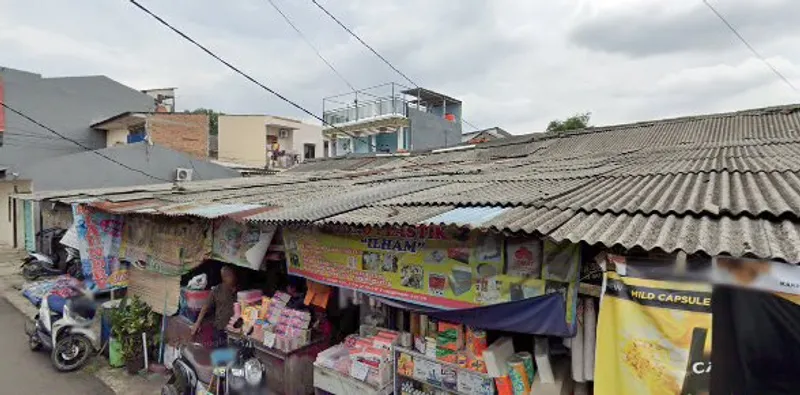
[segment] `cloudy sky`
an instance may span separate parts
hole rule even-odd
[[[733,110],[800,101],[800,93],[794,92],[760,61],[698,0],[432,0],[319,0],[328,9],[420,85],[464,100],[464,118],[479,127],[499,126],[517,134],[544,130],[548,121],[584,111],[593,112],[592,124],[601,125],[691,114]],[[0,0],[0,65],[53,76],[102,74],[139,89],[167,86],[178,86],[178,109],[209,107],[228,113],[265,113],[308,118],[229,70],[153,20],[125,0]],[[348,91],[347,86],[321,62],[265,0],[140,0],[146,6],[267,85],[319,114],[323,97]],[[710,0],[763,56],[800,88],[800,26],[795,19],[800,13],[800,0]],[[274,0],[348,80],[358,87],[403,80],[307,0]]]

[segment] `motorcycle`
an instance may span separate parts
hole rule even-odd
[[[43,298],[39,306],[39,311],[32,324],[26,324],[29,347],[32,351],[38,351],[44,348],[50,351],[52,364],[57,371],[66,372],[77,370],[84,366],[92,355],[100,348],[100,342],[99,335],[92,329],[96,316],[97,307],[92,293],[84,289],[72,288],[76,295],[67,299],[60,312],[55,299],[51,301],[52,296]]]
[[[62,244],[60,242],[67,230],[59,228],[48,228],[37,233],[37,237],[41,239],[45,253],[31,253],[24,259],[21,266],[23,277],[30,282],[42,277],[66,274],[78,279],[83,279],[83,273],[79,253],[75,248],[69,247]]]
[[[255,355],[255,348],[252,340],[249,334],[238,340],[232,340],[233,343],[237,343],[237,351],[236,358],[226,371],[225,382],[226,394],[235,395],[254,395],[267,393],[266,376],[265,367]]]
[[[193,395],[204,394],[208,391],[215,369],[224,369],[224,394],[231,395],[246,395],[266,393],[266,377],[264,365],[255,357],[254,346],[249,334],[240,340],[230,340],[235,346],[235,355],[232,359],[228,358],[220,358],[222,366],[214,366],[212,354],[217,353],[224,353],[231,349],[219,349],[211,351],[196,343],[185,345],[180,348],[180,355],[173,363],[172,374],[161,390],[161,395]],[[233,327],[239,328],[242,324],[240,318]]]

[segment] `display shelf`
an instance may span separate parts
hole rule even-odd
[[[395,394],[401,394],[400,381],[404,379],[414,381],[448,393],[457,395],[490,394],[494,394],[494,380],[487,374],[464,368],[456,364],[439,360],[407,348],[396,346],[394,348],[394,386]],[[400,354],[405,354],[410,355],[413,359],[416,366],[417,360],[422,360],[436,364],[442,367],[447,367],[452,369],[458,374],[460,372],[483,380],[485,385],[488,385],[489,390],[485,391],[478,390],[467,392],[461,392],[457,389],[449,389],[443,385],[434,384],[426,380],[422,380],[415,377],[402,374],[398,371],[398,363]]]
[[[396,376],[402,380],[408,380],[424,384],[440,391],[443,391],[452,394],[457,395],[461,395],[457,390],[449,389],[440,385],[435,384],[425,381],[420,380],[413,377],[411,377],[397,373]],[[402,393],[401,385],[395,382],[395,393],[398,394]]]
[[[389,383],[383,387],[379,388],[332,369],[314,363],[314,387],[329,393],[336,395],[390,395],[393,391],[393,384]]]

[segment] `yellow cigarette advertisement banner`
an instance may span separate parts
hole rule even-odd
[[[631,262],[620,256],[607,256],[606,261],[606,275],[598,322],[595,381],[595,394],[600,395],[708,395],[711,366],[711,286],[704,282],[691,283],[650,279],[645,275],[646,271],[635,270]]]
[[[442,227],[421,225],[395,228],[341,228],[326,231],[301,229],[284,229],[284,237],[289,263],[289,273],[317,281],[430,306],[451,309],[474,307],[524,299],[561,291],[567,299],[567,322],[574,321],[576,287],[580,255],[578,245],[558,245],[535,238],[507,239],[500,235],[446,229]]]

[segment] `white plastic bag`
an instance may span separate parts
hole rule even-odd
[[[207,278],[206,274],[201,274],[194,277],[188,282],[187,287],[190,290],[204,290],[207,285]]]

